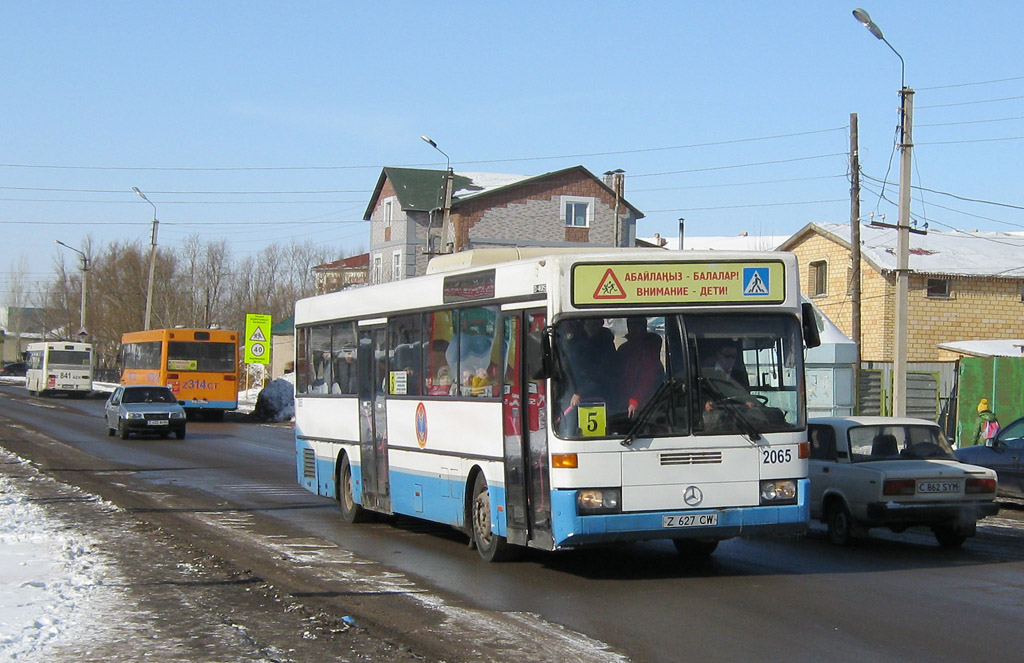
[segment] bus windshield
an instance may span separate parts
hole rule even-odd
[[[235,345],[231,343],[180,341],[169,341],[167,353],[167,369],[174,371],[225,372],[233,372],[235,368]]]
[[[797,318],[786,315],[722,315],[676,314],[663,316],[582,317],[564,318],[555,323],[553,393],[555,429],[560,437],[574,439],[739,434],[757,438],[760,433],[801,430],[804,425],[801,343]]]

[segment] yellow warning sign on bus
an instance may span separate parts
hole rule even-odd
[[[572,269],[572,302],[574,306],[619,306],[721,303],[751,304],[782,303],[785,298],[785,266],[779,261],[757,262],[577,264]]]

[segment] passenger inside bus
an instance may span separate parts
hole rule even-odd
[[[625,336],[626,340],[616,351],[618,366],[621,372],[619,386],[628,417],[632,420],[636,416],[638,409],[646,403],[664,380],[665,374],[661,359],[662,340],[660,336],[648,330],[648,322],[646,317],[631,317],[626,320],[627,332]]]

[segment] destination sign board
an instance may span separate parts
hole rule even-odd
[[[602,306],[695,305],[702,304],[749,304],[782,303],[785,299],[785,265],[780,261],[740,261],[715,263],[689,263],[681,262],[576,264],[572,272],[572,304],[577,307]]]

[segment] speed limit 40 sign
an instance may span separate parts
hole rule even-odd
[[[262,314],[246,314],[245,348],[244,359],[245,363],[251,363],[268,365],[270,361],[270,338],[271,316]]]

